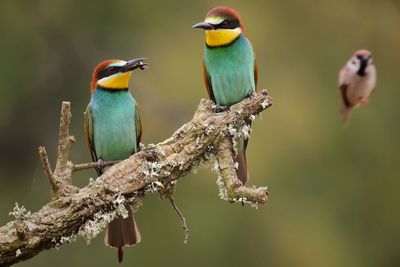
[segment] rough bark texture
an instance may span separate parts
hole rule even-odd
[[[60,121],[60,129],[57,161],[54,173],[51,169],[45,148],[40,146],[39,151],[45,173],[48,177],[52,188],[52,200],[36,212],[27,214],[20,210],[13,215],[17,218],[0,227],[0,266],[7,266],[33,257],[45,249],[53,248],[72,241],[77,237],[83,237],[89,240],[101,232],[106,224],[118,215],[124,216],[126,212],[125,205],[135,205],[149,193],[161,191],[174,185],[178,179],[185,176],[196,167],[203,163],[213,164],[219,178],[220,194],[222,198],[232,202],[259,204],[266,203],[268,194],[265,187],[256,188],[243,186],[236,176],[236,167],[234,163],[235,143],[238,138],[248,135],[249,129],[246,122],[271,105],[271,100],[265,90],[257,93],[230,108],[227,112],[214,113],[212,102],[208,100],[202,100],[192,120],[184,125],[165,141],[156,145],[151,145],[127,159],[112,166],[101,176],[84,188],[74,187],[71,183],[71,176],[74,171],[87,167],[95,167],[96,163],[75,165],[67,159],[74,139],[69,133],[69,127],[71,116],[69,102],[63,102]]]

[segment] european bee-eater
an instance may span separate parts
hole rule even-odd
[[[148,65],[144,62],[144,58],[137,58],[127,62],[122,60],[107,60],[102,62],[94,69],[92,79],[90,92],[92,96],[85,113],[85,128],[87,140],[93,161],[100,161],[122,160],[127,158],[138,151],[142,133],[141,124],[136,101],[131,94],[128,88],[129,83],[133,70],[138,68],[143,69]],[[118,251],[118,258],[121,263],[123,256],[123,252],[122,248],[125,246],[133,246],[141,241],[141,236],[135,221],[133,213],[130,207],[128,207],[128,218],[119,217],[107,225],[105,239],[104,241],[107,246],[116,247]],[[96,168],[99,176],[103,173],[103,168]]]
[[[253,48],[247,37],[247,33],[239,14],[231,8],[225,7],[216,7],[208,12],[204,21],[193,25],[193,28],[200,28],[205,30],[205,45],[203,65],[203,73],[206,86],[209,96],[216,104],[223,106],[229,106],[242,100],[255,91],[257,82],[257,67]],[[244,185],[249,177],[245,153],[248,141],[248,139],[242,139],[238,145],[238,154],[235,160],[238,164],[238,177]]]
[[[366,50],[357,50],[353,55],[339,73],[339,87],[341,94],[342,101],[340,111],[343,122],[347,121],[350,115],[351,110],[356,107],[367,104],[369,95],[375,90],[376,82],[376,71],[370,51]]]

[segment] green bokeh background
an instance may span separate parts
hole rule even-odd
[[[166,138],[182,124],[190,119],[200,99],[206,96],[201,71],[204,37],[201,31],[191,29],[191,25],[202,20],[209,9],[221,4],[233,7],[241,14],[256,52],[259,66],[259,88],[268,88],[275,105],[256,120],[248,149],[248,159],[252,185],[269,185],[270,203],[257,209],[233,205],[219,199],[215,174],[206,169],[186,177],[179,183],[176,198],[188,221],[191,232],[189,244],[183,245],[183,232],[175,212],[155,194],[146,199],[137,217],[143,237],[142,244],[127,250],[122,266],[400,266],[400,158],[399,91],[400,39],[400,2],[387,0],[285,1],[142,1],[0,0],[0,37],[0,225],[13,218],[7,215],[17,201],[34,212],[49,200],[49,187],[42,171],[36,151],[37,146],[45,144],[54,164],[60,104],[62,100],[72,101],[72,131],[78,142],[73,148],[71,158],[75,162],[86,162],[90,159],[83,132],[83,112],[89,100],[89,86],[92,68],[103,59],[114,58],[129,59],[140,56],[150,57],[151,69],[137,73],[131,83],[132,92],[140,105],[144,131],[144,143],[156,143]],[[355,110],[348,126],[342,127],[338,115],[337,72],[354,51],[360,48],[372,49],[378,72],[378,86],[368,105]],[[87,246],[84,240],[45,252],[19,266],[117,266],[115,251],[103,246],[102,235]],[[83,187],[96,172],[90,170],[73,175],[74,183]]]

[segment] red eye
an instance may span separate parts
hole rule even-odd
[[[224,20],[221,24],[221,26],[225,27],[228,26],[229,22],[228,24],[228,21]]]
[[[117,68],[115,67],[109,67],[108,70],[108,72],[113,73],[111,72],[115,72]]]

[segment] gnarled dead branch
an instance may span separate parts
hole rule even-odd
[[[112,166],[102,175],[82,189],[71,185],[71,176],[74,171],[86,168],[96,167],[98,163],[91,163],[75,165],[69,161],[69,152],[75,139],[68,133],[71,116],[69,102],[63,102],[61,113],[58,150],[56,167],[53,172],[44,146],[39,148],[39,152],[45,174],[49,177],[52,191],[52,200],[35,213],[25,215],[23,208],[15,207],[13,214],[16,218],[0,228],[0,266],[7,266],[31,258],[46,249],[58,247],[79,237],[89,240],[94,237],[104,229],[105,225],[117,216],[126,214],[125,205],[137,205],[140,200],[148,194],[170,187],[180,178],[185,176],[196,167],[205,163],[212,165],[218,173],[221,198],[232,202],[249,203],[254,205],[266,203],[268,194],[265,187],[256,188],[243,186],[236,176],[236,167],[234,161],[236,140],[249,134],[248,121],[254,119],[254,116],[271,105],[271,100],[265,90],[257,93],[233,106],[226,112],[214,113],[212,102],[208,100],[202,100],[192,120],[181,127],[170,138],[156,145],[150,145],[127,159]],[[106,163],[110,165],[116,162]]]

